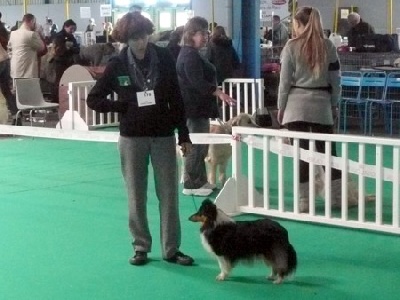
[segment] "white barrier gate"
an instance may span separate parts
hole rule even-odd
[[[86,81],[82,82],[72,82],[68,84],[69,107],[62,119],[62,128],[86,130],[119,125],[119,117],[118,113],[103,113],[97,112],[89,108],[86,103],[87,96],[94,85],[96,81]],[[117,95],[115,93],[109,100],[117,100]]]
[[[229,107],[229,116],[240,115],[238,114],[243,113],[254,114],[257,109],[262,109],[264,106],[264,79],[240,78],[231,78],[225,80],[222,85],[223,92],[229,94],[233,98],[237,100],[236,106]],[[227,108],[224,104],[222,107],[222,120],[227,122],[228,116]]]
[[[68,84],[69,108],[62,120],[62,127],[69,129],[79,129],[83,130],[94,129],[101,127],[116,126],[120,123],[118,113],[102,113],[96,112],[87,107],[86,100],[88,94],[96,81],[85,81],[83,82],[72,82]],[[257,108],[264,108],[264,79],[253,79],[241,78],[239,79],[226,79],[222,87],[223,91],[227,93],[237,100],[237,105],[229,108],[230,117],[244,112],[251,114],[255,113]],[[222,108],[222,117],[223,121],[227,121],[227,109],[224,105]],[[114,100],[118,99],[116,93],[112,99]]]
[[[396,139],[364,137],[360,136],[334,134],[328,135],[283,131],[271,129],[259,129],[240,127],[233,127],[232,178],[229,179],[215,201],[221,209],[231,214],[244,213],[252,213],[295,220],[307,221],[353,228],[360,228],[400,234],[400,204],[399,200],[400,168],[400,140]],[[327,170],[331,167],[342,171],[342,186],[347,186],[350,177],[355,177],[358,187],[358,208],[347,208],[348,194],[347,188],[341,190],[342,200],[340,209],[334,211],[331,207],[331,184],[330,172],[325,172],[325,200],[324,211],[317,213],[315,208],[320,206],[315,200],[315,166],[324,166]],[[299,213],[299,159],[309,162],[310,169],[310,207],[308,213]],[[365,182],[367,178],[375,179],[375,202],[367,204],[370,215],[367,217]],[[256,149],[262,152],[262,189],[256,189],[256,166],[261,165],[261,161],[256,161]],[[271,175],[268,171],[271,153],[275,153],[278,165],[277,173]],[[285,194],[285,182],[289,182],[290,174],[293,178],[293,200],[288,200]],[[277,190],[278,196],[273,208],[270,190],[274,179],[277,180]],[[334,143],[341,143],[341,157],[332,157],[330,154]],[[375,156],[375,164],[366,164],[366,148],[371,148]],[[325,142],[326,154],[316,152],[315,144],[317,140]],[[304,150],[299,147],[300,138],[310,139],[310,150]],[[350,160],[349,155],[349,145],[357,148],[358,160]],[[289,172],[288,168],[284,169],[284,158],[293,158],[293,170]],[[383,160],[384,152],[391,162],[391,167],[384,167]],[[384,185],[386,190],[391,188],[391,199],[383,197]],[[248,154],[246,160],[242,154],[242,144],[247,145]],[[243,159],[247,162],[248,176],[241,174],[244,168]],[[288,138],[293,139],[293,146],[283,143]],[[385,150],[384,146],[393,147],[392,155]],[[373,205],[373,216],[371,221],[371,204]],[[349,211],[353,212],[353,216],[349,218]],[[357,210],[355,217],[353,209]],[[392,183],[388,188],[387,183]]]

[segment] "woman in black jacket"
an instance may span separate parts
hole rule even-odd
[[[96,83],[86,100],[89,107],[99,112],[116,112],[121,113],[119,146],[122,170],[128,194],[129,204],[129,228],[133,238],[134,256],[128,261],[133,265],[142,265],[148,262],[147,253],[151,251],[152,243],[146,212],[148,176],[148,165],[151,160],[154,173],[155,186],[160,209],[160,224],[162,256],[164,260],[182,265],[189,265],[193,264],[193,259],[179,251],[181,240],[181,234],[178,199],[178,179],[177,170],[175,128],[178,130],[179,145],[185,155],[191,146],[188,130],[185,124],[184,108],[178,85],[174,61],[167,49],[158,47],[153,44],[148,43],[149,37],[153,32],[153,25],[151,21],[143,16],[138,12],[132,12],[123,16],[117,24],[113,32],[113,37],[120,42],[128,44],[119,55],[111,59],[106,67],[103,75]],[[118,94],[118,101],[113,101],[106,98],[114,92]]]
[[[222,101],[230,105],[234,104],[235,100],[218,88],[217,83],[215,67],[206,59],[200,55],[199,50],[205,46],[208,40],[208,24],[207,20],[201,17],[192,17],[184,27],[183,41],[184,45],[180,51],[176,65],[178,76],[179,84],[184,102],[188,128],[190,133],[208,133],[210,124],[209,118],[218,118],[217,98]],[[205,164],[204,160],[208,151],[208,145],[200,145],[194,145],[191,153],[185,158],[184,181],[184,188],[183,192],[185,195],[208,196],[215,187],[207,182],[207,177]]]
[[[207,57],[212,64],[216,67],[217,77],[217,81],[220,86],[224,80],[228,78],[232,78],[235,70],[239,69],[240,65],[239,58],[236,51],[233,47],[231,39],[226,36],[225,30],[223,26],[216,26],[213,31],[210,41],[207,48]]]

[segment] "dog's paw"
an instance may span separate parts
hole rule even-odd
[[[281,284],[283,282],[283,278],[280,276],[279,275],[277,279],[272,282],[275,284]]]
[[[224,281],[226,277],[226,274],[222,272],[216,276],[216,280],[219,281]]]
[[[276,279],[277,278],[276,275],[272,274],[268,276],[267,275],[267,279],[272,281]]]

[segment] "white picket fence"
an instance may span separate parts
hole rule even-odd
[[[85,130],[94,129],[103,127],[116,126],[119,124],[119,113],[103,113],[97,112],[89,108],[86,103],[87,96],[94,85],[96,81],[84,81],[82,82],[71,82],[68,86],[68,94],[69,98],[68,109],[61,120],[63,128]],[[110,101],[114,101],[118,99],[115,93],[112,97],[110,95]]]
[[[95,129],[100,127],[115,126],[119,125],[119,117],[117,113],[98,113],[86,106],[86,99],[88,94],[96,81],[86,81],[82,82],[72,82],[68,84],[69,108],[62,119],[62,124],[64,128],[87,130],[90,129]],[[245,79],[228,79],[224,81],[223,88],[224,92],[228,93],[237,100],[237,105],[229,108],[229,116],[237,115],[243,112],[252,114],[256,112],[256,108],[264,108],[264,79]],[[222,112],[222,118],[224,122],[228,120],[227,108],[223,107]],[[117,101],[117,95],[114,95],[112,99]]]
[[[372,230],[400,234],[400,188],[400,140],[396,139],[367,137],[350,135],[334,134],[330,135],[283,131],[271,129],[259,129],[240,127],[233,127],[232,177],[228,180],[215,201],[221,209],[231,214],[246,213],[251,213],[294,220],[312,222],[346,227]],[[342,185],[347,187],[350,176],[358,188],[358,206],[348,208],[348,193],[347,188],[341,190],[342,201],[340,209],[331,209],[331,184],[330,172],[325,172],[325,200],[315,200],[316,194],[314,184],[317,166],[322,166],[328,169],[332,167],[342,171]],[[310,163],[310,208],[308,213],[299,213],[299,159]],[[326,153],[329,153],[335,142],[341,151],[340,157],[334,157],[316,152],[314,143],[319,140],[325,142]],[[310,150],[304,150],[299,147],[300,138],[310,139]],[[372,184],[375,201],[366,203],[366,188],[371,189]],[[272,173],[269,170],[274,158],[277,165],[276,172]],[[289,138],[293,138],[293,146],[283,142]],[[243,151],[242,146],[247,145],[247,156]],[[383,159],[385,155],[385,166]],[[288,164],[293,167],[284,166]]]

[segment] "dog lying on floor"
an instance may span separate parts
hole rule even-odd
[[[226,181],[226,170],[228,162],[232,155],[232,148],[230,144],[210,144],[208,149],[208,153],[205,161],[207,165],[208,173],[208,182],[213,185],[217,185],[217,168],[219,174],[218,179],[222,187],[223,187]],[[217,134],[232,134],[232,127],[234,126],[257,127],[251,115],[244,113],[242,113],[237,116],[232,118],[226,123],[214,124],[210,125],[210,133]]]
[[[277,222],[267,218],[254,221],[235,221],[218,208],[211,200],[205,199],[197,212],[188,218],[190,221],[202,223],[200,230],[202,243],[206,251],[214,254],[219,262],[220,272],[215,279],[221,281],[226,279],[237,262],[242,261],[252,262],[259,259],[264,261],[265,264],[272,267],[272,271],[268,279],[273,280],[275,284],[281,284],[285,277],[295,272],[297,265],[297,256],[294,248],[289,242],[287,230]]]

